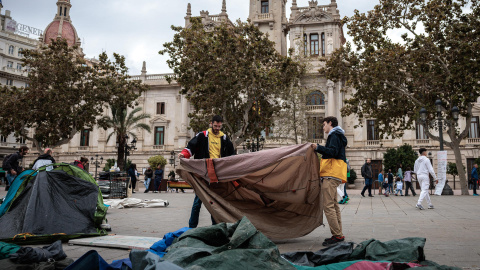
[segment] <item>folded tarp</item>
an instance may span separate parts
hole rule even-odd
[[[224,270],[251,269],[295,269],[290,263],[281,257],[276,245],[254,227],[246,217],[241,220],[233,224],[222,223],[215,225],[193,229],[185,232],[167,249],[167,253],[162,259],[186,269],[193,269],[197,270],[206,269],[220,269]]]
[[[226,157],[217,159],[181,159],[181,166],[177,169],[177,173],[194,188],[196,194],[202,201],[217,222],[228,222],[233,223],[245,216],[254,224],[256,228],[270,238],[279,239],[288,239],[306,235],[322,224],[323,220],[323,207],[321,203],[321,183],[319,177],[319,159],[309,144],[303,144]]]
[[[157,199],[147,200],[135,198],[126,198],[124,199],[112,199],[104,200],[104,204],[108,205],[113,208],[123,209],[124,208],[148,208],[163,207],[167,207],[170,203],[166,200]]]

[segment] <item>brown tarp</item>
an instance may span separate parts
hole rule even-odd
[[[233,223],[245,216],[254,224],[256,228],[267,236],[274,239],[286,239],[299,237],[308,234],[323,223],[323,210],[321,202],[321,182],[319,178],[319,161],[316,154],[310,146],[312,144],[302,144],[227,157],[213,160],[201,159],[181,159],[177,173],[194,188],[195,192],[216,221]]]

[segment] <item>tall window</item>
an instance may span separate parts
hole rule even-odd
[[[6,81],[6,85],[8,85],[12,86],[13,84],[13,79],[7,79]]]
[[[262,15],[264,13],[269,13],[269,4],[268,0],[262,0],[261,3],[261,11]]]
[[[20,48],[18,50],[18,55],[19,57],[23,57],[24,55],[23,54],[23,50],[24,49]]]
[[[304,56],[307,56],[308,47],[307,34],[304,34]]]
[[[165,114],[165,102],[157,102],[157,108],[156,112],[157,110],[156,114]]]
[[[479,120],[479,116],[473,116],[471,119],[471,123],[469,129],[469,138],[480,138],[480,131]]]
[[[307,96],[307,100],[306,105],[325,105],[325,97],[323,93],[319,91],[314,91]]]
[[[323,32],[321,35],[321,40],[322,52],[322,56],[325,56],[325,35]]]
[[[374,120],[367,120],[367,140],[378,140],[379,138],[378,134],[378,130],[376,128],[376,121]]]
[[[83,129],[81,133],[80,144],[80,146],[89,146],[89,137],[90,131],[87,129]]]
[[[19,63],[17,63],[17,70],[21,70],[22,69],[22,65]]]
[[[310,49],[311,55],[319,55],[319,35],[317,34],[311,34],[310,37]]]
[[[14,47],[15,46],[11,45],[9,47],[8,53],[12,55],[14,54]]]
[[[1,135],[0,136],[0,142],[5,143],[7,138],[5,136]]]
[[[25,144],[26,142],[26,141],[25,137],[21,137],[17,138],[18,143],[21,144]]]
[[[417,122],[416,125],[416,139],[419,140],[424,140],[428,139],[428,137],[425,131],[425,130],[424,126]]]
[[[307,129],[308,134],[307,134],[309,139],[323,139],[323,117],[310,117],[308,123],[308,131]]]
[[[13,62],[11,61],[7,61],[7,67],[12,68],[13,68]]]
[[[67,8],[65,6],[64,11],[64,16],[68,15],[66,14],[67,12]]]
[[[155,127],[154,141],[154,145],[164,145],[164,140],[165,130],[164,126],[157,126],[159,127]]]
[[[62,7],[60,7],[59,10],[60,16],[62,16]]]

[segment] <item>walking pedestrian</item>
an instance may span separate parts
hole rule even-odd
[[[146,169],[144,175],[145,173],[145,180],[144,184],[146,188],[144,192],[144,193],[148,193],[149,189],[149,187],[151,180],[153,177],[153,171],[150,167],[146,167],[148,168]]]
[[[161,182],[163,179],[164,175],[164,171],[161,165],[162,164],[158,164],[157,168],[155,172],[154,185],[154,193],[161,193],[161,191],[159,190],[161,186]]]
[[[477,188],[479,177],[478,164],[475,163],[471,172],[471,176],[473,184],[472,183],[473,192],[473,196],[480,196],[477,193]]]
[[[137,171],[136,164],[132,163],[131,164],[127,172],[130,178],[132,186],[132,193],[135,193],[137,178]]]
[[[336,117],[329,116],[323,119],[323,131],[327,134],[327,140],[325,146],[323,146],[316,144],[312,144],[312,148],[323,156],[320,167],[320,175],[322,183],[322,197],[324,210],[330,229],[332,236],[331,238],[326,238],[322,244],[324,246],[334,244],[345,240],[342,230],[341,213],[336,199],[337,197],[337,187],[342,183],[346,183],[347,177],[347,165],[346,161],[345,148],[347,145],[347,141],[344,130],[338,125],[338,121]]]
[[[223,118],[218,115],[214,115],[211,121],[211,128],[205,131],[199,133],[191,140],[189,142],[186,148],[179,154],[179,158],[189,158],[192,156],[196,159],[212,158],[212,159],[230,156],[235,154],[235,150],[232,143],[226,134],[221,131],[223,123]],[[202,203],[202,202],[196,194],[194,201],[189,222],[189,228],[195,228],[198,226],[199,215]],[[216,224],[216,223],[212,216],[212,224]]]
[[[420,156],[415,162],[414,168],[414,172],[417,176],[417,179],[421,187],[421,191],[418,202],[417,201],[416,207],[421,210],[426,209],[422,206],[422,202],[425,198],[428,204],[428,209],[434,209],[434,207],[429,196],[428,191],[430,183],[429,174],[435,179],[437,179],[436,182],[438,185],[438,180],[436,176],[430,161],[427,157],[427,151],[424,147],[419,149]]]
[[[393,176],[392,171],[390,168],[387,176],[388,178],[388,185],[389,193],[393,193],[394,192],[393,188],[394,180],[394,174]]]
[[[414,188],[412,184],[412,176],[413,172],[412,172],[410,167],[407,167],[407,169],[404,174],[405,190],[405,196],[411,196],[407,193],[409,193],[409,189],[410,189],[413,196],[416,196],[416,193]]]
[[[6,158],[2,165],[3,168],[6,173],[8,185],[9,187],[13,181],[14,181],[15,177],[23,171],[23,169],[20,164],[22,161],[24,156],[28,154],[29,150],[30,149],[26,146],[20,146],[19,151],[8,156]]]
[[[362,166],[361,170],[361,174],[365,179],[365,185],[361,193],[362,196],[365,197],[364,193],[368,188],[369,197],[374,197],[371,193],[371,189],[373,182],[373,172],[371,164],[371,160],[369,157],[366,161],[366,163]]]
[[[378,176],[379,188],[379,195],[383,194],[382,193],[382,189],[384,181],[383,173],[384,173],[383,169],[382,169],[379,174]]]

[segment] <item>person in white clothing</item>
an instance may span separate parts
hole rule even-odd
[[[429,196],[428,191],[430,182],[429,175],[432,175],[433,178],[436,179],[436,183],[438,184],[438,180],[436,176],[430,161],[427,157],[427,151],[424,147],[419,149],[420,156],[415,162],[414,168],[414,172],[417,176],[417,179],[419,183],[421,188],[421,192],[416,207],[421,210],[424,210],[424,207],[422,206],[422,202],[425,198],[428,204],[428,209],[434,209],[434,207]]]

